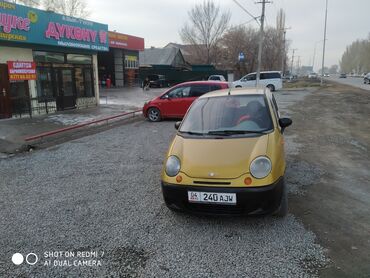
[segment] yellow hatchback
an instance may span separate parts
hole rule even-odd
[[[287,191],[284,181],[284,176],[286,165],[285,161],[283,132],[286,127],[292,124],[292,120],[288,118],[280,118],[278,109],[274,96],[268,89],[229,89],[209,93],[202,96],[192,104],[182,122],[177,122],[175,126],[178,131],[169,148],[165,161],[161,177],[163,194],[166,205],[171,209],[209,214],[258,214],[271,213],[281,216],[286,215],[288,206]]]

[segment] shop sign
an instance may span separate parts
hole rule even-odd
[[[9,79],[10,81],[29,80],[35,80],[37,79],[36,72],[36,64],[35,62],[27,61],[9,61],[7,62],[8,68]]]
[[[109,41],[109,46],[113,48],[118,48],[132,50],[140,51],[144,51],[144,39],[142,38],[124,34],[109,31],[108,33]]]
[[[58,46],[63,47],[79,48],[88,50],[101,51],[109,51],[108,36],[108,25],[54,13],[11,3],[0,0],[0,40],[6,41]]]

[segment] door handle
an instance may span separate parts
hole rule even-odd
[[[2,92],[2,93],[5,98],[6,94],[6,89],[4,88],[3,87]]]

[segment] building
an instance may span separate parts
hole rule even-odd
[[[32,8],[7,2],[0,1],[0,118],[3,118],[26,114],[33,115],[48,113],[61,110],[93,106],[97,105],[99,101],[98,70],[98,64],[97,53],[109,51],[108,38],[108,29],[107,25]]]
[[[190,65],[186,63],[181,51],[179,48],[157,48],[151,47],[153,48],[146,49],[142,52],[140,52],[140,67],[153,67],[158,68],[179,69],[191,69]]]
[[[139,84],[138,78],[139,72],[139,51],[144,51],[144,39],[139,37],[108,31],[109,43],[110,52],[101,52],[98,54],[99,74],[99,80],[103,85],[107,78],[111,79],[113,85],[117,87],[130,86],[134,86]]]
[[[203,65],[208,63],[206,61],[207,57],[207,51],[205,47],[205,45],[187,45],[169,42],[164,48],[176,48],[180,49],[183,56],[186,62],[187,63],[193,65]]]
[[[227,76],[225,71],[218,70],[217,71],[213,65],[191,65],[184,59],[183,52],[180,48],[173,46],[169,46],[164,48],[154,48],[146,49],[142,52],[140,52],[140,70],[139,74],[141,81],[148,77],[150,79],[151,77],[160,75],[162,79],[165,79],[165,83],[172,85],[187,81],[202,80],[207,80],[210,75],[217,74],[221,74]]]

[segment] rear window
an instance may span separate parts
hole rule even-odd
[[[159,76],[157,75],[149,75],[148,78],[149,80],[154,81],[159,79]]]
[[[221,87],[221,85],[211,85],[210,87],[210,91],[220,90],[224,88]]]
[[[209,80],[220,80],[220,77],[218,76],[211,76],[210,75]]]
[[[208,85],[192,85],[191,88],[190,96],[193,97],[198,97],[204,94],[209,92],[210,90],[210,86]]]
[[[261,79],[279,79],[281,78],[281,74],[278,72],[272,72],[270,73],[261,73]]]

